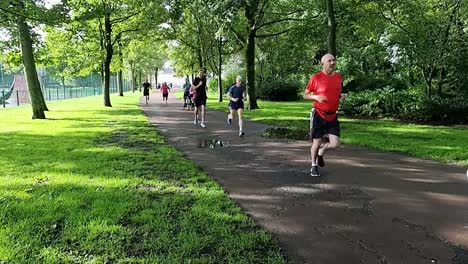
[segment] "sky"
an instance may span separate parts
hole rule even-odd
[[[44,0],[45,6],[47,8],[51,8],[52,6],[61,2],[61,0]]]

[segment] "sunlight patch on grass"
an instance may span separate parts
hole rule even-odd
[[[47,120],[30,120],[30,109],[26,107],[13,108],[0,111],[0,119],[5,120],[0,128],[0,260],[15,263],[179,263],[186,261],[197,263],[285,263],[275,239],[252,221],[227,197],[222,188],[174,148],[167,145],[149,124],[137,105],[139,94],[126,93],[125,97],[112,96],[113,108],[103,107],[100,96],[48,103],[50,111],[46,112]]]

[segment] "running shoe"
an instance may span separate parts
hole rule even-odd
[[[318,166],[312,166],[311,169],[310,175],[313,177],[320,177],[319,169]]]

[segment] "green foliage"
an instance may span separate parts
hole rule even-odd
[[[391,89],[381,89],[378,90],[349,93],[345,101],[341,103],[340,109],[347,115],[377,117],[387,117],[416,122],[430,122],[442,124],[468,124],[468,102],[462,97],[442,98],[435,96],[429,98],[423,95],[406,91],[395,91]]]
[[[218,90],[218,79],[217,77],[213,77],[208,79],[207,84],[208,91],[213,92],[217,92]],[[224,79],[222,80],[224,87],[226,83],[226,80]]]
[[[257,91],[257,95],[259,99],[275,101],[293,101],[298,100],[299,96],[299,91],[300,93],[302,87],[299,83],[295,82],[287,81],[265,81],[260,84]]]
[[[369,77],[363,76],[365,77],[359,77],[350,81],[344,86],[344,90],[348,92],[354,92],[370,90],[376,90],[384,88],[387,88],[399,91],[404,90],[408,87],[405,82],[399,79],[393,78],[375,78]]]

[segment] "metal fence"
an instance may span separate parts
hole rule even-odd
[[[59,83],[58,81],[44,77],[40,78],[41,84],[41,88],[45,101],[53,101],[70,99],[91,96],[103,95],[100,76],[94,74],[93,76],[81,77],[65,82]],[[4,76],[3,83],[0,83],[0,107],[6,108],[7,107],[12,107],[30,103],[29,93],[27,89],[16,89],[10,90],[10,88],[13,78]],[[110,94],[118,93],[117,77],[113,75],[110,80]],[[123,90],[124,92],[132,90],[131,82],[127,80],[123,80]]]

